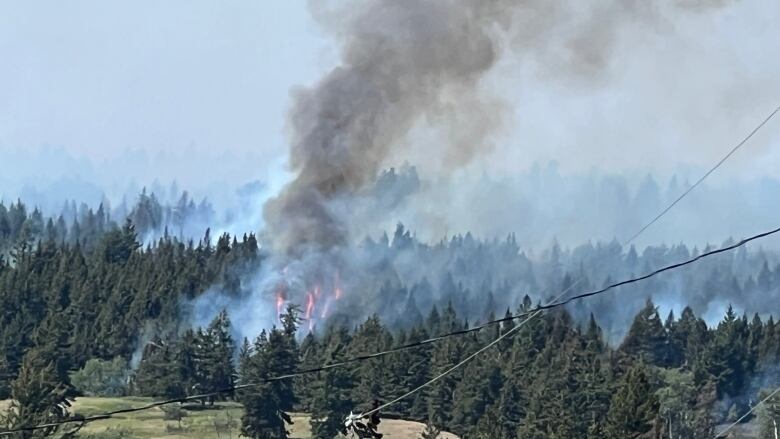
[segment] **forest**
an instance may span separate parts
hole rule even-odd
[[[19,201],[0,207],[0,398],[12,401],[0,420],[7,430],[69,418],[69,401],[78,396],[138,395],[173,398],[206,393],[396,347],[531,309],[554,291],[576,282],[585,290],[706,251],[680,245],[624,248],[614,241],[567,248],[555,243],[540,255],[524,250],[513,235],[501,240],[480,240],[467,233],[426,245],[400,224],[392,235],[366,239],[350,251],[355,264],[343,273],[344,297],[328,318],[315,319],[298,297],[291,297],[283,310],[273,306],[273,297],[258,289],[257,274],[271,258],[255,235],[211,237],[208,229],[197,242],[165,230],[155,239],[140,238],[164,217],[182,222],[199,210],[160,204],[154,194],[143,193],[124,219],[117,221],[105,207],[73,209],[51,218]],[[680,438],[712,438],[720,425],[733,421],[780,383],[780,327],[774,320],[777,304],[760,300],[780,286],[780,269],[773,251],[740,249],[643,284],[550,312],[528,322],[489,353],[384,411],[381,415],[427,422],[426,439],[446,430],[467,438]],[[242,434],[257,438],[284,438],[291,411],[311,413],[314,437],[331,439],[338,433],[348,412],[368,409],[373,401],[389,401],[444,371],[523,320],[512,320],[475,332],[323,372],[267,383],[249,389],[222,393],[217,397],[243,403]],[[763,437],[773,438],[778,404],[766,404],[754,416]],[[227,298],[203,320],[200,299],[216,295]],[[245,314],[273,315],[253,334]],[[267,301],[265,311],[236,306],[252,298]],[[19,434],[20,438],[58,434],[55,427]]]

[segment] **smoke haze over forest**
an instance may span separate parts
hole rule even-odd
[[[147,11],[101,8],[84,29],[65,33],[60,14],[79,15],[69,9],[42,13],[18,5],[7,13],[0,40],[46,27],[23,51],[0,43],[0,54],[15,67],[0,73],[0,82],[10,84],[4,109],[15,116],[0,126],[0,197],[7,203],[19,198],[56,217],[67,199],[93,207],[102,202],[115,219],[128,215],[143,222],[141,239],[150,242],[166,233],[197,241],[208,227],[214,234],[260,232],[263,244],[277,253],[293,252],[253,276],[259,308],[273,302],[273,285],[294,267],[303,272],[290,275],[302,283],[290,299],[303,303],[311,283],[365,266],[350,251],[334,256],[333,248],[354,248],[366,238],[379,239],[402,222],[420,243],[431,245],[466,233],[487,241],[512,235],[525,256],[539,262],[555,244],[567,248],[626,239],[683,190],[762,118],[780,91],[774,78],[778,61],[754,41],[780,38],[780,30],[770,24],[780,8],[771,2],[621,2],[608,5],[552,6],[540,1],[451,4],[447,2],[371,2],[311,3],[309,8],[276,5],[274,11],[245,3],[245,10],[215,12],[204,2],[185,9],[172,4]],[[774,145],[780,125],[768,125],[716,175],[639,240],[639,253],[647,244],[702,246],[770,227],[780,208],[772,202],[780,184]],[[134,208],[142,191],[168,207]],[[398,268],[399,287],[422,280]],[[120,33],[136,26],[146,31],[128,42]],[[483,274],[464,279],[473,292],[485,279]],[[283,40],[286,32],[296,33],[294,56]],[[282,30],[271,15],[286,16],[294,26]],[[164,38],[170,43],[148,52],[153,38]],[[165,18],[181,14],[186,19],[173,28]]]
[[[188,411],[224,413],[228,437],[240,423],[241,437],[288,438],[293,412],[317,439],[331,439],[361,418],[370,430],[384,417],[428,422],[423,437],[436,437],[439,429],[470,438],[713,438],[731,422],[752,439],[778,437],[780,398],[780,356],[780,87],[780,2],[773,0],[315,0],[286,2],[189,0],[114,2],[44,0],[0,4],[0,344],[0,434],[42,437],[73,427],[72,437],[115,437],[138,418],[126,418],[103,433],[87,430],[114,416],[145,410],[144,429],[159,415],[168,434],[198,434],[192,427],[212,428],[206,417],[183,419]],[[113,404],[150,405],[98,415],[84,397],[110,397]],[[214,434],[225,431],[214,416]]]
[[[0,111],[14,115],[0,124],[0,198],[8,204],[18,198],[56,217],[67,199],[94,207],[103,202],[118,218],[131,213],[144,189],[166,206],[140,237],[149,242],[167,232],[198,240],[208,226],[214,234],[259,232],[262,245],[282,253],[298,248],[292,260],[277,260],[278,270],[292,261],[307,267],[308,247],[352,247],[394,231],[400,221],[420,242],[429,245],[468,233],[485,241],[512,235],[529,258],[538,258],[556,243],[566,248],[626,239],[748,132],[771,109],[780,89],[775,77],[779,61],[763,50],[780,35],[773,23],[780,13],[780,5],[764,1],[615,2],[561,6],[531,0],[524,2],[468,3],[459,9],[449,2],[411,2],[401,6],[379,1],[260,7],[250,2],[232,11],[216,11],[206,3],[96,9],[94,18],[73,29],[63,17],[82,18],[77,8],[40,10],[16,4],[0,20],[0,55],[14,67],[0,72],[0,83],[7,84]],[[636,243],[640,252],[648,244],[703,246],[771,227],[779,207],[771,201],[780,184],[775,147],[780,124],[771,123],[724,167]],[[183,190],[200,209],[187,225],[169,223]],[[4,43],[29,34],[25,48]],[[162,48],[149,42],[167,40]]]

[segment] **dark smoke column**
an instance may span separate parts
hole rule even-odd
[[[497,49],[493,34],[501,8],[496,1],[396,0],[370,0],[351,3],[352,8],[339,11],[337,24],[332,24],[341,49],[342,63],[320,80],[315,87],[299,92],[295,97],[289,120],[293,132],[289,162],[297,176],[277,197],[269,201],[264,209],[268,235],[275,249],[292,257],[299,257],[309,251],[325,252],[348,243],[349,234],[345,220],[351,198],[372,182],[390,154],[420,117],[439,113],[445,96],[476,94],[477,81],[495,62]],[[452,145],[448,151],[466,161],[475,145],[464,147]]]

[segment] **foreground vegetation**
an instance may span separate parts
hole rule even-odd
[[[240,420],[243,413],[242,405],[231,402],[219,402],[212,406],[204,406],[197,404],[176,405],[171,409],[154,408],[147,411],[137,412],[120,415],[114,418],[89,423],[78,431],[77,438],[90,439],[143,439],[160,438],[183,439],[222,439],[239,438]],[[73,403],[73,411],[77,414],[89,416],[114,410],[140,406],[152,402],[153,398],[139,397],[120,397],[112,398],[90,397],[79,397]],[[405,439],[418,438],[424,429],[424,425],[416,422],[389,419],[382,422],[380,430],[387,439]],[[307,439],[311,437],[311,432],[308,415],[292,413],[294,423],[290,428],[290,439]],[[450,439],[456,437],[448,433],[441,433],[440,439]],[[0,411],[8,407],[8,401],[0,401]]]
[[[225,294],[241,294],[247,277],[265,261],[253,235],[238,240],[223,234],[213,246],[208,233],[198,244],[165,236],[153,245],[143,246],[132,221],[120,227],[88,211],[83,222],[64,229],[29,214],[18,204],[0,217],[0,232],[9,248],[0,261],[0,397],[13,399],[0,418],[2,428],[16,428],[65,419],[89,406],[68,407],[68,401],[80,396],[178,397],[209,392],[240,382],[262,383],[266,378],[391,348],[470,326],[469,320],[495,319],[497,306],[486,280],[486,293],[479,297],[461,284],[479,264],[516,275],[512,284],[544,284],[559,292],[575,280],[563,267],[564,252],[554,246],[548,260],[536,266],[519,251],[512,237],[505,242],[477,243],[469,235],[431,248],[418,243],[400,226],[392,241],[368,242],[360,248],[383,268],[397,255],[452,260],[436,288],[423,278],[408,289],[385,282],[378,291],[367,289],[366,302],[389,309],[402,298],[404,321],[376,314],[360,321],[331,319],[328,325],[310,333],[295,306],[287,308],[277,325],[251,340],[233,340],[229,314],[222,312],[207,326],[193,329],[182,313],[182,304],[217,284]],[[384,415],[416,419],[469,438],[712,438],[718,425],[736,419],[768,390],[780,385],[780,326],[768,315],[741,316],[730,307],[717,325],[709,327],[691,308],[663,317],[649,299],[639,313],[623,317],[633,322],[620,344],[609,344],[600,323],[582,304],[549,312],[523,326],[496,349],[386,410]],[[511,320],[485,330],[293,380],[276,381],[206,401],[206,405],[245,408],[235,414],[236,430],[248,437],[282,439],[299,427],[291,413],[311,413],[311,436],[321,439],[333,439],[350,410],[365,410],[374,400],[387,401],[438,375],[517,324]],[[780,268],[770,268],[766,254],[742,254],[716,257],[708,270],[696,265],[676,279],[697,299],[771,291],[780,287]],[[606,251],[619,272],[656,267],[669,255],[656,247],[639,256],[633,248],[624,254],[620,248],[593,246],[575,251],[584,261]],[[756,413],[754,424],[761,438],[774,439],[773,425],[780,420],[780,401],[772,401]],[[215,412],[206,408],[180,421],[205,435],[231,420],[207,416]],[[738,280],[729,273],[761,260],[756,276]],[[656,278],[642,285],[647,296],[668,286]],[[534,306],[527,295],[519,306],[501,312],[524,313]],[[621,290],[603,301],[620,302],[635,291]],[[167,423],[142,423],[142,416],[133,422],[172,430]],[[683,245],[668,251],[682,256],[690,254]],[[380,268],[367,275],[382,278]]]

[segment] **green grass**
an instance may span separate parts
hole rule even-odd
[[[145,439],[162,437],[167,438],[202,438],[206,439],[217,438],[237,438],[240,431],[240,421],[243,409],[238,403],[225,402],[209,406],[201,406],[197,404],[186,404],[181,406],[184,415],[180,421],[165,419],[165,412],[159,407],[137,412],[116,415],[110,419],[92,422],[83,428],[80,435],[87,437],[91,434],[100,438],[118,436],[120,432],[124,433],[121,437]],[[128,397],[124,398],[98,398],[82,397],[75,401],[72,409],[74,413],[88,416],[109,411],[141,406],[154,401],[149,398]]]
[[[166,420],[164,411],[158,407],[142,411],[117,415],[113,418],[91,422],[81,429],[77,437],[88,439],[114,439],[118,438],[147,439],[161,438],[180,439],[239,439],[242,409],[240,404],[232,402],[220,402],[211,407],[188,403],[182,406],[184,415],[180,423],[175,420]],[[71,413],[89,416],[115,410],[142,406],[152,402],[153,398],[133,397],[110,398],[94,397],[82,397],[76,399],[71,409]],[[385,433],[385,439],[417,439],[423,428],[422,424],[407,421],[393,420],[383,420],[379,431]],[[291,438],[302,439],[310,438],[310,429],[308,417],[304,414],[292,414],[294,424],[291,428]],[[4,410],[8,405],[8,401],[0,401],[0,410]],[[442,434],[441,439],[455,439],[454,435]]]

